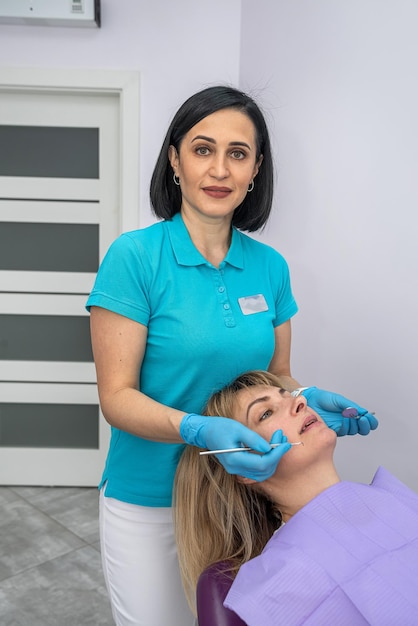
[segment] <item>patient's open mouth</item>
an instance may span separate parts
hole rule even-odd
[[[316,417],[312,416],[305,420],[305,421],[303,425],[301,431],[300,429],[300,434],[304,432],[306,429],[314,423],[318,421]]]

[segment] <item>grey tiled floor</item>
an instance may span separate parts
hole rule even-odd
[[[113,622],[101,567],[99,547],[98,514],[98,491],[94,488],[0,487],[0,626],[113,626]]]

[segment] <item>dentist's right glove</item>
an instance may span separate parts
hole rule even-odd
[[[259,482],[265,480],[274,474],[277,465],[281,458],[291,447],[287,442],[287,438],[280,431],[276,431],[272,437],[271,443],[284,443],[276,448],[271,448],[270,444],[261,436],[238,422],[229,418],[205,416],[194,414],[186,414],[182,420],[180,426],[180,435],[186,443],[210,450],[215,450],[242,447],[249,447],[259,454],[248,451],[220,454],[216,456],[230,474],[237,474]]]

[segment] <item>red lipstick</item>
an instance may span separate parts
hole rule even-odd
[[[231,193],[231,189],[226,187],[210,186],[206,187],[204,187],[203,190],[209,196],[214,198],[221,199],[226,197]]]

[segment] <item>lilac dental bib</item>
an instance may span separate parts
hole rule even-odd
[[[371,485],[341,482],[326,490],[303,508],[280,529],[267,544],[262,554],[242,566],[225,600],[225,606],[233,610],[250,626],[294,626],[298,625],[321,626],[329,625],[348,626],[366,625],[379,626],[418,626],[418,496],[383,468],[379,468]]]

